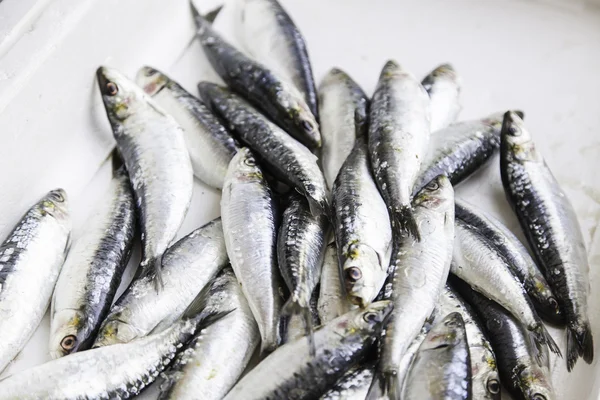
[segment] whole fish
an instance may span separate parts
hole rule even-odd
[[[375,369],[375,365],[372,363],[368,363],[351,369],[330,388],[325,394],[320,397],[320,400],[365,400],[370,385],[372,381]]]
[[[292,85],[300,92],[313,115],[318,121],[317,92],[305,40],[303,36],[281,4],[276,0],[238,0],[236,6],[239,11],[236,26],[239,30],[239,37],[242,41],[246,50],[257,60],[279,77],[285,80],[288,84]]]
[[[162,285],[161,274],[161,263],[163,254],[174,239],[186,214],[191,200],[193,187],[193,174],[190,160],[181,128],[172,117],[168,115],[139,87],[116,70],[101,66],[97,71],[97,78],[108,118],[112,127],[118,150],[123,159],[131,181],[140,223],[142,244],[142,258],[139,275],[151,275],[159,287]]]
[[[325,176],[328,186],[332,187],[339,170],[354,146],[356,134],[356,128],[355,113],[364,116],[365,121],[367,117],[368,97],[355,81],[343,71],[337,68],[333,68],[325,75],[319,87],[319,108],[322,138],[323,142],[321,155]]]
[[[437,132],[431,136],[430,148],[423,162],[413,189],[415,193],[437,175],[444,174],[449,177],[453,185],[456,185],[468,177],[488,161],[498,148],[500,143],[500,134],[502,117],[502,113],[496,113],[482,119],[459,122]]]
[[[411,194],[420,169],[422,160],[426,154],[429,142],[430,130],[430,99],[423,87],[413,76],[394,61],[388,61],[383,68],[371,102],[370,111],[368,141],[371,165],[378,187],[387,205],[395,235],[396,243],[402,230],[406,231],[416,238],[420,238],[418,226],[412,213],[411,202]]]
[[[506,260],[507,265],[522,284],[539,315],[546,320],[555,324],[564,324],[564,316],[550,287],[543,275],[525,248],[514,234],[499,221],[469,203],[456,199],[456,217],[469,225],[472,229],[491,242]]]
[[[332,190],[333,223],[338,251],[339,266],[345,286],[346,295],[352,303],[363,307],[373,301],[383,286],[387,277],[387,272],[390,261],[392,233],[388,211],[375,183],[369,167],[367,140],[366,135],[361,135],[356,140],[356,144],[341,168]]]
[[[173,117],[183,129],[186,143],[195,176],[208,185],[217,188],[222,188],[224,179],[229,162],[238,149],[237,143],[218,119],[202,102],[188,92],[177,83],[156,69],[147,66],[140,69],[137,75],[136,81],[139,86]]]
[[[309,340],[305,337],[284,345],[271,354],[241,379],[223,400],[282,399],[296,400],[305,399],[314,399],[324,394],[345,372],[358,363],[368,354],[376,337],[385,325],[392,310],[391,301],[381,301],[370,304],[366,309],[353,310],[329,322],[313,333],[317,353],[312,357],[309,353]]]
[[[320,213],[328,215],[327,191],[324,177],[317,164],[317,158],[307,148],[284,132],[240,97],[234,94],[227,89],[212,83],[201,82],[198,87],[202,97],[225,121],[229,129],[233,132],[267,164],[270,172],[280,179],[292,185],[308,199],[311,212],[314,216]]]
[[[545,343],[555,354],[560,354],[560,351],[536,312],[521,283],[512,273],[505,258],[490,242],[477,233],[461,220],[456,220],[455,229],[456,238],[451,269],[452,273],[471,285],[474,289],[500,304],[510,312],[529,330],[538,349],[542,348]]]
[[[515,399],[526,400],[552,400],[556,399],[550,378],[549,370],[545,367],[539,367],[536,357],[537,351],[530,341],[530,336],[526,329],[508,312],[501,306],[470,288],[468,284],[452,276],[450,280],[453,286],[457,288],[464,299],[471,304],[481,320],[486,333],[494,349],[497,365],[503,385]]]
[[[557,298],[567,323],[567,366],[570,372],[580,355],[589,365],[593,360],[593,337],[588,316],[589,270],[589,263],[581,230],[573,207],[535,146],[531,136],[517,113],[507,112],[503,121],[501,148],[501,175],[506,195],[517,216],[536,258]]]
[[[0,373],[13,360],[26,344],[40,323],[46,311],[68,247],[71,228],[71,224],[66,193],[61,188],[50,192],[28,210],[0,246],[0,338]]]
[[[472,394],[471,381],[471,367],[468,341],[464,323],[460,313],[455,312],[448,315],[435,325],[428,334],[419,349],[407,378],[407,384],[402,398],[408,400],[435,400],[439,399],[452,400],[464,400],[471,399]]]
[[[192,10],[197,27],[197,33],[206,55],[212,66],[229,87],[260,109],[288,133],[309,147],[320,147],[322,142],[317,121],[301,93],[297,89],[263,65],[245,55],[226,42],[198,12],[192,4]]]
[[[234,157],[229,166],[225,181],[221,203],[221,210],[227,251],[232,266],[259,327],[261,338],[261,353],[265,354],[272,351],[279,345],[279,320],[282,303],[280,292],[280,279],[276,257],[276,231],[275,220],[276,216],[273,195],[260,168],[250,150],[243,148]]]
[[[79,352],[57,359],[10,376],[0,381],[0,400],[18,399],[25,400],[34,400],[123,399],[134,397],[154,381],[161,372],[170,364],[179,348],[213,322],[219,320],[224,314],[212,314],[202,311],[207,300],[200,296],[190,306],[182,318],[165,331],[127,343]]]
[[[324,259],[320,281],[320,286],[317,309],[322,324],[325,324],[334,319],[348,312],[356,307],[356,306],[349,302],[342,285],[342,280],[340,276],[339,266],[336,246],[335,241],[328,245],[325,252]]]
[[[200,393],[203,400],[221,400],[241,376],[260,340],[260,335],[251,311],[231,268],[227,267],[221,271],[208,286],[208,298],[204,312],[220,314],[233,309],[231,313],[201,331],[199,335],[192,339],[176,357],[166,373],[164,382],[160,385],[161,393],[158,399],[197,399]]]
[[[449,64],[441,64],[426,76],[421,83],[429,95],[431,102],[431,121],[430,128],[431,132],[435,132],[448,126],[456,120],[462,107],[459,100],[461,89],[461,85],[459,77],[453,67]]]
[[[108,313],[131,254],[135,231],[135,208],[128,175],[125,169],[123,166],[113,170],[112,180],[106,196],[98,202],[93,215],[86,222],[83,233],[72,245],[58,279],[51,304],[51,330],[49,346],[51,357],[56,358],[91,347],[100,325]]]
[[[409,346],[433,311],[443,290],[449,272],[454,238],[454,195],[452,187],[447,177],[440,175],[415,196],[413,203],[415,222],[419,226],[421,233],[421,242],[408,235],[403,236],[397,253],[392,255],[395,268],[392,277],[392,290],[391,297],[395,309],[382,340],[382,352],[377,374],[370,389],[369,398],[378,398],[382,396],[390,396],[393,400],[401,397],[401,383],[405,380],[400,374],[398,366]]]
[[[163,259],[163,288],[158,294],[154,289],[154,283],[151,276],[137,277],[111,308],[108,316],[103,321],[93,347],[98,347],[120,343],[126,343],[149,334],[153,331],[157,332],[172,325],[201,290],[228,262],[222,226],[220,219],[216,219],[197,229],[181,239],[167,250]]]

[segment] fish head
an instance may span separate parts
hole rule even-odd
[[[303,136],[309,138],[312,146],[321,147],[321,136],[318,123],[309,108],[302,95],[292,86],[282,83],[283,89],[277,91],[278,102],[286,106],[287,115],[286,117],[292,121],[292,125],[298,129]]]
[[[425,89],[429,92],[432,88],[435,83],[444,83],[446,82],[453,86],[455,86],[459,80],[458,75],[452,65],[446,63],[440,65],[436,68],[428,75],[423,79],[422,84]]]
[[[112,319],[112,320],[105,322],[102,326],[97,336],[94,344],[92,348],[102,347],[115,344],[123,343],[127,343],[141,336],[137,329],[125,322],[123,322],[117,319]]]
[[[536,290],[527,291],[531,298],[537,312],[543,319],[551,323],[561,325],[565,323],[565,316],[556,298],[546,282],[542,282],[534,276],[533,281],[533,285],[535,286]]]
[[[518,374],[516,378],[523,394],[525,395],[524,398],[534,400],[551,400],[555,399],[554,391],[545,369],[535,365],[529,365],[531,366],[524,367]]]
[[[380,301],[374,302],[364,308],[355,310],[347,314],[351,319],[345,329],[350,333],[358,331],[370,336],[374,333],[381,331],[387,323],[392,312],[393,304],[390,300],[384,300]]]
[[[144,95],[144,92],[132,81],[115,69],[101,66],[98,69],[96,74],[100,90],[107,114],[110,120],[114,122],[123,121],[133,114],[135,106],[139,103],[138,99]]]
[[[39,210],[41,214],[46,215],[50,215],[58,220],[69,220],[68,199],[66,192],[62,189],[58,188],[47,193],[44,197],[38,204]]]
[[[353,83],[350,77],[342,70],[338,68],[334,67],[335,68],[330,69],[326,75],[322,78],[319,88],[319,93],[322,93],[327,87],[332,86],[336,86],[340,84],[349,83]]]
[[[473,384],[472,387],[474,399],[501,400],[501,386],[495,357],[492,348],[487,342],[481,347],[470,347],[472,379]]]
[[[439,350],[443,351],[448,348],[457,346],[461,343],[466,343],[466,337],[464,321],[460,313],[454,312],[449,314],[433,327],[427,335],[420,347],[420,351],[425,350]]]
[[[170,79],[166,75],[159,71],[153,68],[148,66],[143,66],[138,72],[136,76],[136,82],[144,91],[144,92],[150,96],[154,96],[164,88],[170,81]]]
[[[231,176],[238,181],[243,182],[247,182],[259,180],[263,180],[264,178],[263,174],[251,150],[247,148],[241,148],[232,159],[228,171],[228,175],[230,172],[235,175]]]
[[[539,156],[535,149],[535,145],[529,132],[526,128],[522,119],[516,111],[507,111],[504,115],[501,130],[501,150],[502,154],[507,155],[514,160],[519,162],[528,161],[539,161]]]
[[[221,112],[223,107],[229,100],[232,96],[232,94],[228,89],[221,86],[211,82],[203,81],[198,83],[197,87],[201,98],[206,105],[211,108],[217,112]]]
[[[418,192],[413,201],[413,205],[416,207],[424,207],[433,210],[443,211],[452,216],[452,218],[447,219],[447,223],[454,223],[454,193],[452,185],[448,177],[444,175],[438,175]]]
[[[387,276],[387,265],[384,265],[383,261],[380,255],[370,246],[358,243],[352,243],[348,248],[343,265],[343,279],[347,295],[350,302],[363,308],[372,302],[379,292]]]
[[[52,315],[50,340],[49,343],[50,353],[53,359],[59,358],[75,352],[79,350],[86,339],[84,331],[86,320],[84,313],[78,310],[70,309],[65,309],[57,312]]]

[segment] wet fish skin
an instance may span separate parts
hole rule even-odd
[[[448,126],[456,120],[462,107],[459,100],[461,89],[461,81],[451,64],[441,64],[432,71],[423,79],[421,83],[429,95],[431,102],[431,124],[430,126],[431,132],[435,132]]]
[[[113,171],[112,180],[106,194],[97,205],[93,214],[88,220],[82,234],[71,247],[56,284],[51,305],[51,331],[49,345],[50,353],[54,359],[91,347],[100,325],[108,313],[131,254],[136,229],[135,206],[128,176],[124,165]]]
[[[320,319],[323,325],[357,307],[349,302],[342,286],[338,263],[337,248],[334,240],[327,247],[325,253],[320,282],[320,288],[317,308]]]
[[[505,114],[502,129],[500,167],[502,180],[507,198],[517,216],[538,263],[558,300],[559,305],[564,313],[567,324],[567,369],[571,371],[580,355],[588,365],[594,360],[593,337],[588,316],[589,272],[589,263],[580,227],[573,207],[537,149],[530,134],[517,113],[509,111]]]
[[[122,343],[126,343],[154,332],[160,332],[174,323],[198,293],[228,262],[221,219],[217,218],[199,228],[182,238],[167,250],[163,258],[163,288],[158,294],[154,289],[154,283],[151,276],[136,277],[112,307],[107,317],[103,321],[93,347],[100,347]]]
[[[321,137],[316,119],[303,97],[294,86],[288,84],[263,65],[256,61],[246,56],[228,43],[217,33],[213,30],[211,25],[199,15],[197,11],[192,4],[192,10],[197,27],[197,33],[206,55],[215,70],[229,87],[259,108],[287,132],[305,145],[312,148],[321,146]]]
[[[333,387],[328,390],[325,394],[320,397],[320,400],[364,400],[366,396],[374,374],[375,366],[372,362],[367,364],[361,365],[348,371],[343,377],[339,379]]]
[[[163,254],[174,239],[184,219],[191,201],[193,186],[193,171],[181,127],[140,88],[136,84],[114,69],[100,66],[97,71],[97,79],[107,115],[111,125],[119,153],[122,157],[131,181],[140,225],[142,244],[142,259],[139,273],[143,275],[152,275],[157,287],[161,288],[161,262]]]
[[[199,100],[188,92],[176,82],[161,72],[151,67],[145,66],[139,70],[136,79],[137,84],[175,119],[183,129],[186,143],[195,176],[208,185],[218,189],[222,188],[225,175],[229,162],[239,147],[235,140],[214,114]]]
[[[369,352],[376,337],[387,322],[393,307],[391,301],[381,301],[373,303],[363,310],[353,310],[329,322],[314,332],[316,351],[314,356],[309,355],[309,338],[302,338],[282,346],[271,354],[240,380],[223,400],[278,398],[294,400],[317,398],[325,393],[344,373],[363,359]]]
[[[35,331],[43,317],[49,304],[56,281],[60,272],[69,243],[71,224],[67,196],[64,190],[56,189],[48,193],[26,212],[0,246],[0,338],[0,373],[17,356]]]

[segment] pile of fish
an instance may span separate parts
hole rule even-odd
[[[589,364],[593,359],[593,342],[588,315],[588,260],[575,212],[534,143],[519,111],[496,112],[475,120],[456,122],[459,111],[460,79],[451,65],[442,64],[420,81],[395,61],[386,62],[371,97],[341,69],[333,68],[316,88],[304,38],[277,0],[243,0],[237,22],[245,37],[244,48],[235,48],[213,29],[211,19],[192,10],[203,51],[226,86],[200,81],[198,98],[158,70],[143,66],[134,82],[112,68],[99,67],[96,80],[116,142],[111,185],[86,222],[83,233],[72,241],[68,199],[64,190],[53,190],[28,210],[0,248],[0,372],[10,363],[29,340],[50,303],[51,329],[48,349],[54,360],[0,380],[0,399],[113,399],[133,397],[157,380],[161,399],[500,399],[501,385],[517,399],[555,400],[550,375],[550,352],[564,356],[570,371],[580,357]],[[499,152],[502,185],[534,255],[494,217],[455,197],[453,188]],[[190,204],[194,177],[222,191],[221,216],[173,243]],[[142,258],[133,281],[118,299],[114,299],[137,237],[141,238]],[[559,349],[543,321],[566,328],[566,349]]]

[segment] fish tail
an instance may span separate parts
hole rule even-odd
[[[579,345],[576,339],[576,332],[569,327],[567,330],[567,371],[571,372],[579,357]]]
[[[326,197],[320,200],[317,199],[309,195],[306,196],[309,205],[310,211],[313,216],[325,215],[331,222],[331,218],[328,201],[327,201]]]
[[[151,276],[154,283],[155,289],[158,294],[164,287],[164,283],[162,277],[162,256],[158,256],[153,258],[145,259],[140,263],[140,277]]]
[[[532,333],[533,342],[537,350],[536,353],[536,358],[540,366],[543,366],[544,364],[545,357],[542,346],[547,345],[550,350],[551,351],[561,357],[563,356],[558,346],[544,325],[541,322],[534,330]]]
[[[590,364],[593,360],[594,356],[593,341],[593,336],[591,332],[591,328],[589,322],[587,322],[579,329],[575,329],[569,328],[567,331],[567,351],[568,355],[567,360],[567,367],[569,371],[571,371],[580,355],[586,363]]]
[[[415,219],[412,207],[408,206],[403,206],[398,210],[394,212],[392,217],[393,221],[393,229],[395,230],[395,234],[405,232],[409,234],[414,237],[419,242],[421,238],[419,230],[418,225]]]
[[[365,400],[399,400],[400,398],[399,387],[397,383],[396,375],[393,373],[377,372],[374,377],[369,388],[369,390]]]
[[[292,315],[300,315],[303,317],[305,329],[305,334],[308,338],[310,355],[314,357],[316,353],[316,348],[314,340],[314,335],[312,321],[312,315],[309,305],[305,306],[301,305],[297,299],[291,296],[282,308],[281,313],[282,317],[287,317],[288,321]]]

